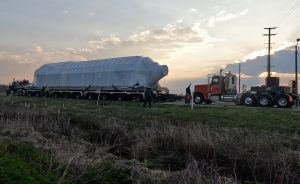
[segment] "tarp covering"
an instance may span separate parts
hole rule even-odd
[[[168,74],[168,67],[165,65],[159,65],[158,63],[147,57],[137,56],[133,56],[127,57],[106,59],[76,62],[72,61],[56,63],[45,64],[35,71],[34,77],[33,86],[40,87],[46,86],[51,87],[81,87],[94,86],[98,87],[115,86],[132,86],[137,84],[140,86],[146,86],[153,87],[162,78]]]

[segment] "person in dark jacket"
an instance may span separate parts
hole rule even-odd
[[[148,107],[151,108],[151,106],[152,100],[154,95],[152,89],[149,87],[145,87],[144,92],[144,103],[143,107],[147,107],[146,106],[148,102]]]
[[[191,93],[191,88],[190,90],[191,82],[188,87],[186,89],[185,103],[187,104],[191,103],[191,96],[192,98]]]

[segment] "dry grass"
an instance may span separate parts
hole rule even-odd
[[[113,160],[117,168],[125,168],[131,171],[131,175],[136,179],[137,183],[180,183],[184,184],[193,183],[238,183],[247,181],[269,183],[300,183],[300,141],[298,134],[286,135],[278,132],[260,131],[238,128],[217,128],[196,124],[183,125],[184,123],[171,124],[163,122],[155,122],[147,128],[131,130],[128,123],[115,121],[113,118],[105,122],[94,122],[93,126],[83,128],[70,122],[70,115],[63,110],[52,107],[37,108],[33,105],[25,104],[16,106],[0,106],[0,132],[1,136],[11,137],[30,142],[47,152],[50,157],[64,164],[65,169],[61,177],[60,183],[69,180],[67,176],[74,176],[70,182],[75,182],[92,169],[98,168],[103,163]],[[49,170],[55,170],[60,168],[54,168],[50,163]]]

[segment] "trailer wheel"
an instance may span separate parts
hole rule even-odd
[[[245,105],[246,106],[255,106],[256,102],[256,98],[254,94],[248,93],[247,93],[243,95],[241,99],[241,104]]]
[[[274,105],[273,98],[268,94],[262,94],[258,96],[258,100],[256,101],[258,101],[258,105],[262,107],[270,107]]]
[[[292,106],[293,104],[293,98],[289,95],[285,94],[281,94],[277,96],[276,97],[275,99],[277,107],[280,108],[288,108]]]
[[[194,94],[194,103],[197,104],[202,104],[202,103],[204,100],[204,98],[202,94],[198,93]]]

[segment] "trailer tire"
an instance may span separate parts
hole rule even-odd
[[[256,104],[256,99],[255,95],[250,93],[247,93],[243,95],[241,99],[241,104],[247,106],[255,106]]]
[[[271,96],[268,94],[260,94],[257,99],[257,102],[260,107],[271,107],[275,104],[274,103],[272,96]]]
[[[277,95],[275,99],[276,104],[278,108],[288,108],[292,106],[294,102],[292,96],[287,94],[279,94],[281,95]]]
[[[204,98],[202,94],[200,93],[195,93],[194,96],[194,103],[197,104],[202,104],[204,100]]]

